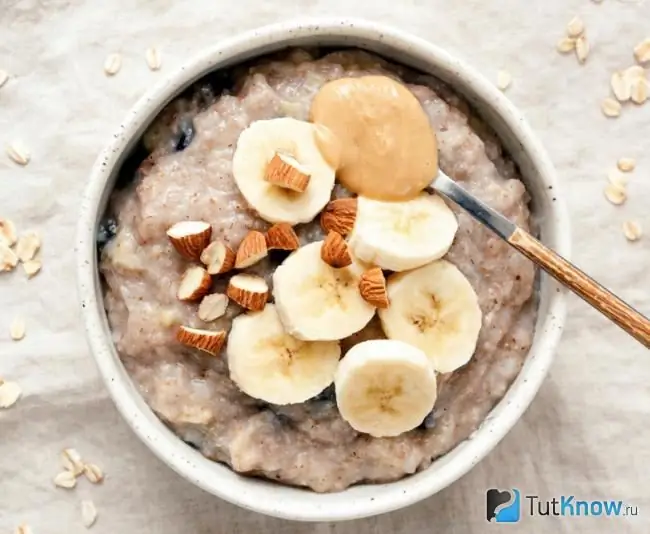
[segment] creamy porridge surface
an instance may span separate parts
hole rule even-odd
[[[339,416],[332,386],[306,403],[278,407],[246,396],[230,379],[224,355],[212,358],[178,344],[174,335],[176,324],[225,331],[241,309],[232,301],[225,316],[208,326],[197,318],[197,304],[180,302],[175,295],[187,262],[174,252],[165,231],[180,220],[204,220],[212,224],[213,235],[236,247],[250,229],[266,229],[269,225],[255,216],[238,191],[231,172],[232,158],[239,134],[255,120],[286,116],[307,120],[312,98],[326,82],[346,76],[381,74],[403,80],[423,106],[437,135],[440,167],[470,191],[524,228],[529,227],[528,197],[514,165],[503,153],[498,141],[464,103],[437,80],[402,69],[361,51],[335,52],[317,59],[300,50],[277,59],[266,60],[240,70],[234,90],[215,95],[206,85],[169,105],[145,136],[144,143],[148,153],[132,183],[114,193],[109,211],[115,222],[101,254],[101,269],[105,282],[105,303],[116,346],[130,375],[153,410],[177,434],[209,458],[229,464],[236,471],[306,487],[320,492],[341,490],[355,483],[392,481],[425,468],[471,434],[515,379],[531,343],[535,313],[533,301],[534,268],[526,259],[453,205],[460,227],[447,258],[463,272],[478,295],[484,318],[476,352],[470,363],[452,373],[438,376],[439,392],[434,410],[417,429],[393,438],[374,438],[357,432]],[[385,337],[376,317],[365,329],[342,342],[343,352],[364,339]],[[318,220],[296,228],[303,244],[323,238]],[[275,253],[247,270],[271,278],[272,269],[279,263]],[[223,291],[228,278],[215,279],[214,289]],[[333,196],[345,196],[349,193],[337,186]]]

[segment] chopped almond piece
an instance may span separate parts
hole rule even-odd
[[[359,284],[359,288],[362,298],[372,305],[380,309],[384,309],[389,307],[389,302],[386,285],[386,280],[381,268],[377,267],[368,270],[362,274]]]
[[[276,223],[266,232],[266,242],[268,250],[286,250],[290,251],[297,250],[300,246],[300,241],[292,226],[287,223]]]
[[[208,273],[203,267],[193,266],[187,269],[183,275],[177,293],[178,299],[182,301],[193,301],[198,300],[204,296],[210,289],[212,282],[211,276]]]
[[[231,277],[227,290],[227,294],[234,302],[247,309],[254,311],[261,311],[265,306],[268,298],[269,290],[268,286],[264,278],[258,276],[246,274],[239,274]]]
[[[199,305],[198,314],[199,317],[202,321],[209,322],[213,321],[221,317],[225,314],[228,304],[228,297],[224,294],[215,293],[210,295],[205,296]]]
[[[265,179],[268,182],[279,187],[301,193],[305,191],[310,181],[310,176],[291,155],[280,153],[276,153],[269,163],[266,170]]]
[[[342,268],[348,266],[353,262],[347,244],[341,235],[334,231],[330,231],[323,243],[321,249],[321,257],[324,262],[335,268]]]
[[[167,234],[174,248],[184,257],[191,260],[199,260],[201,254],[210,242],[212,229],[209,223],[202,221],[183,221],[175,224],[168,229]]]
[[[213,241],[202,251],[200,258],[201,262],[207,266],[207,270],[209,274],[214,275],[225,273],[233,269],[235,264],[235,254],[233,250],[222,242],[220,241]]]
[[[267,256],[268,251],[264,234],[257,231],[250,231],[245,237],[238,248],[235,261],[235,268],[239,269],[243,269],[251,266]]]
[[[193,328],[186,326],[181,326],[177,332],[177,340],[184,345],[204,351],[212,355],[217,355],[223,346],[227,335],[225,331],[213,331]]]
[[[320,222],[322,227],[326,232],[333,231],[337,232],[345,237],[352,231],[356,219],[357,209],[357,202],[356,198],[343,198],[329,202],[321,214]]]

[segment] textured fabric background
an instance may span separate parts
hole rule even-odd
[[[568,326],[549,377],[526,415],[486,460],[446,491],[408,509],[380,517],[341,524],[296,524],[255,515],[219,501],[181,479],[148,452],[121,420],[106,393],[86,345],[76,304],[73,250],[79,200],[94,159],[131,105],[155,80],[213,42],[246,29],[300,15],[352,15],[389,23],[436,43],[467,60],[494,81],[499,68],[510,70],[515,81],[507,94],[521,108],[547,148],[559,174],[573,222],[574,261],[650,315],[650,236],[635,244],[625,242],[620,224],[630,217],[641,221],[650,235],[650,153],[650,106],[627,106],[619,120],[607,120],[598,109],[613,70],[632,65],[632,46],[650,34],[650,3],[604,0],[600,5],[587,0],[239,0],[232,2],[208,0],[0,0],[0,67],[14,76],[0,91],[0,145],[21,137],[33,153],[32,162],[22,169],[0,156],[0,217],[12,218],[21,230],[36,229],[43,235],[43,271],[29,283],[20,271],[0,276],[0,376],[20,382],[25,396],[12,410],[0,411],[0,532],[10,533],[22,522],[30,523],[35,534],[72,534],[86,532],[80,521],[79,501],[92,497],[100,514],[93,533],[292,533],[299,534],[480,533],[510,528],[512,532],[561,533],[649,532],[650,523],[650,354],[575,298],[571,298]],[[639,507],[639,516],[630,520],[589,518],[532,518],[510,527],[486,524],[484,496],[488,487],[515,488],[532,495],[622,499]],[[58,452],[70,445],[104,468],[108,476],[102,487],[80,482],[73,492],[54,488],[50,480],[59,470]],[[630,199],[623,207],[614,207],[603,199],[606,173],[622,155],[638,158],[638,166],[629,186]],[[593,47],[585,67],[554,49],[573,13],[582,15]],[[16,314],[26,317],[28,334],[19,344],[8,339],[9,324]],[[153,44],[162,50],[162,72],[149,72],[144,61],[144,50]],[[110,79],[101,70],[107,53],[123,53],[123,69]]]

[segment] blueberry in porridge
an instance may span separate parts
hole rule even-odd
[[[209,458],[226,464],[236,471],[322,492],[340,491],[356,483],[389,482],[422,470],[470,435],[507,390],[521,368],[533,338],[535,270],[531,263],[463,212],[425,189],[440,167],[471,192],[527,230],[530,220],[527,194],[516,169],[496,137],[474,112],[442,82],[358,50],[321,52],[292,50],[233,69],[227,84],[223,76],[202,83],[170,104],[147,130],[128,179],[119,181],[98,239],[105,305],[119,357],[153,412],[181,438]]]

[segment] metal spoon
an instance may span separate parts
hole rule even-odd
[[[528,233],[472,195],[440,170],[438,175],[427,189],[436,191],[454,202],[512,246],[619,326],[648,348],[650,348],[650,320],[620,299],[572,264],[544,245]]]

